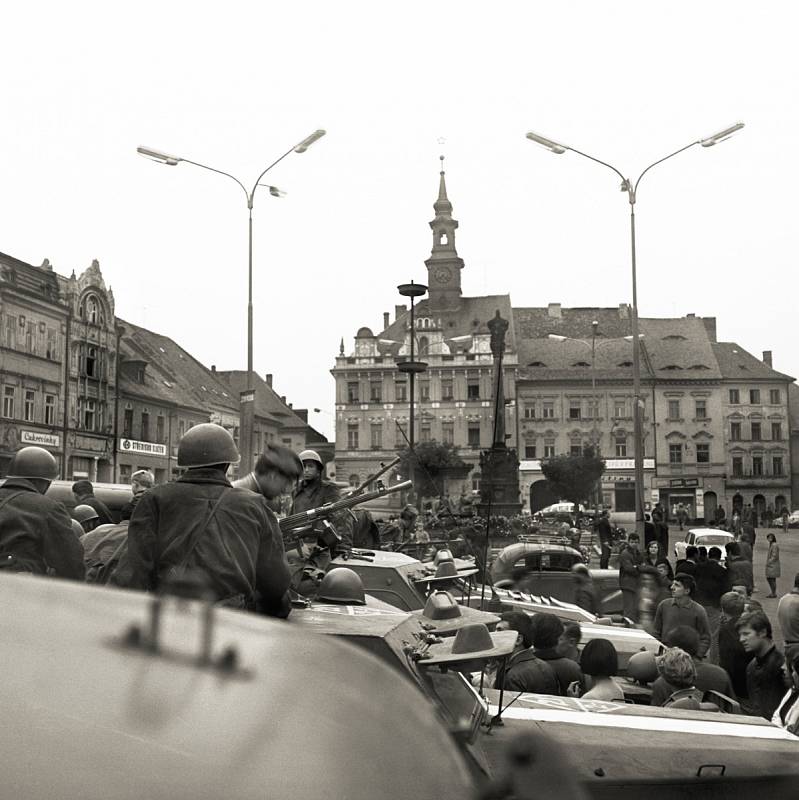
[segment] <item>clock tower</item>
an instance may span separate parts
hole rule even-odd
[[[429,223],[433,233],[433,246],[431,255],[425,262],[428,272],[429,299],[428,306],[431,311],[456,311],[460,307],[461,289],[461,271],[464,265],[463,259],[459,258],[455,246],[455,231],[458,227],[458,222],[452,218],[452,205],[447,196],[443,164],[444,156],[440,156],[441,166],[438,200],[434,203],[435,218]]]

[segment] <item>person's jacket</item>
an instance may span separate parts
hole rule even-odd
[[[704,658],[711,644],[711,636],[707,613],[703,607],[688,596],[679,599],[671,598],[663,600],[658,606],[655,615],[652,633],[655,637],[662,642],[666,640],[670,631],[677,627],[684,625],[696,631],[699,635],[699,640],[698,658]]]
[[[770,543],[765,566],[765,574],[767,578],[777,578],[781,576],[780,554],[779,547],[775,542]]]
[[[607,517],[602,517],[597,524],[597,531],[600,542],[610,545],[612,541],[612,530],[610,522]]]
[[[639,567],[643,562],[643,557],[639,551],[634,551],[629,547],[625,547],[619,555],[619,585],[622,590],[629,590],[636,591],[639,583]]]
[[[526,649],[512,655],[509,659],[504,674],[504,682],[502,670],[498,673],[495,688],[508,691],[555,695],[559,695],[560,691],[557,677],[551,666],[536,656],[532,649]]]
[[[321,479],[310,481],[301,481],[292,494],[292,504],[290,515],[307,511],[340,500],[341,496],[339,489],[333,482]],[[346,510],[333,515],[330,520],[342,540],[342,544],[352,547],[352,518]]]
[[[232,487],[220,471],[207,468],[188,469],[177,481],[154,487],[142,496],[129,523],[126,583],[129,587],[147,590],[157,590],[160,581],[182,564],[188,569],[202,570],[206,574],[218,599],[224,601],[243,598],[247,608],[257,599],[259,611],[276,616],[286,616],[290,609],[285,596],[290,578],[281,535],[276,518],[263,497],[248,490]],[[192,548],[193,534],[206,522],[220,497],[214,514]]]
[[[744,699],[748,698],[748,692],[746,680],[746,668],[752,657],[744,648],[740,641],[736,627],[737,619],[725,619],[722,615],[722,621],[719,628],[718,640],[719,658],[719,666],[723,668],[730,677],[736,696]]]
[[[555,648],[535,648],[534,651],[535,656],[543,661],[552,668],[556,676],[561,696],[566,696],[569,685],[575,681],[580,684],[581,690],[585,690],[585,680],[580,666],[574,661],[568,658],[563,657]]]
[[[695,574],[695,580],[696,586],[694,599],[701,604],[719,608],[721,596],[731,590],[730,576],[727,570],[717,561],[712,558],[697,564]]]
[[[94,509],[98,514],[98,520],[97,525],[112,524],[118,521],[103,502],[92,494],[86,494],[88,495],[76,496],[76,505],[88,505]]]
[[[84,580],[83,550],[73,531],[70,517],[63,505],[39,493],[33,483],[23,478],[8,478],[0,490],[0,559],[11,569],[42,574],[52,573],[63,578]]]

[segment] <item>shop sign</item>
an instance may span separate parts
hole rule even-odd
[[[703,518],[705,513],[704,508],[704,494],[702,488],[698,488],[695,490],[696,502],[696,516],[699,518]]]
[[[23,430],[21,433],[21,442],[25,444],[42,446],[47,447],[60,447],[60,436],[55,434],[50,434],[33,431]]]
[[[691,478],[680,478],[678,479],[670,479],[669,483],[670,487],[676,488],[687,487],[699,487],[699,480]]]
[[[660,490],[657,488],[651,488],[651,499],[653,504],[657,504],[660,500]]]
[[[623,459],[606,459],[605,462],[607,470],[631,470],[635,468],[635,460],[632,458],[627,458]],[[646,470],[653,470],[655,466],[653,458],[643,458],[643,468]]]
[[[616,483],[634,483],[634,476],[620,475],[611,475],[603,474],[602,479],[603,483],[607,482]]]
[[[124,452],[128,452],[140,454],[146,454],[158,456],[167,456],[167,445],[154,443],[138,441],[127,439],[120,439],[120,450]]]

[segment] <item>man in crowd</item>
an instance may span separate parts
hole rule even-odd
[[[239,454],[231,435],[221,426],[204,422],[192,427],[179,442],[177,463],[187,471],[175,482],[160,485],[143,494],[130,521],[128,532],[129,587],[155,591],[164,580],[182,578],[189,570],[203,573],[220,602],[229,606],[285,617],[291,611],[288,593],[290,577],[277,520],[263,496],[242,488],[234,488],[225,477],[230,464],[239,462]]]
[[[600,515],[597,525],[597,532],[599,539],[601,549],[600,564],[600,569],[607,569],[609,565],[609,561],[611,553],[612,535],[612,531],[607,510],[603,510]]]
[[[507,611],[500,614],[500,621],[496,627],[496,631],[513,630],[518,634],[514,650],[507,662],[505,670],[497,675],[495,688],[509,691],[556,695],[560,694],[558,680],[552,667],[536,656],[532,649],[532,620],[526,613],[518,611]]]
[[[419,512],[415,506],[407,504],[401,510],[398,521],[389,522],[381,532],[381,539],[383,543],[391,543],[398,545],[406,542],[413,541]]]
[[[675,567],[675,573],[680,573],[690,575],[695,577],[697,568],[698,558],[698,548],[693,545],[687,545],[685,552],[685,558],[677,561]]]
[[[719,547],[713,546],[709,549],[707,559],[697,564],[695,573],[696,593],[693,599],[703,606],[707,614],[711,635],[711,642],[709,657],[712,663],[718,664],[718,634],[721,612],[721,596],[732,589],[727,571],[720,563],[721,551]]]
[[[120,519],[130,519],[136,504],[142,494],[155,486],[155,479],[153,473],[148,469],[139,469],[131,475],[131,483],[132,499],[128,503],[124,505],[120,513]]]
[[[772,625],[763,611],[754,611],[741,616],[736,626],[740,640],[751,659],[746,669],[747,688],[752,714],[764,717],[770,721],[782,699],[785,691],[783,671],[784,656],[776,647],[772,639]]]
[[[580,654],[578,648],[581,638],[582,632],[580,623],[576,621],[563,621],[564,630],[559,639],[557,650],[558,654],[579,664],[580,660]]]
[[[566,696],[569,685],[576,681],[584,692],[585,680],[579,665],[571,659],[563,656],[558,652],[558,646],[564,631],[564,626],[560,619],[553,614],[547,613],[536,613],[532,620],[532,638],[535,655],[550,666],[557,677],[560,695]]]
[[[632,532],[628,537],[627,543],[622,549],[619,556],[619,584],[622,594],[624,616],[636,622],[638,621],[638,592],[640,575],[639,568],[643,561],[643,557],[639,549],[640,540],[638,534]]]
[[[748,692],[746,682],[746,669],[751,657],[745,649],[739,638],[737,628],[737,622],[745,611],[746,599],[737,592],[730,591],[721,596],[721,609],[722,613],[718,636],[719,666],[725,670],[730,677],[735,694],[742,702],[748,700]]]
[[[263,453],[258,456],[254,469],[244,477],[233,482],[233,487],[248,489],[264,496],[273,511],[277,511],[274,501],[282,495],[292,490],[296,482],[303,473],[303,465],[298,456],[291,449],[278,445],[267,444]]]
[[[33,446],[23,448],[15,454],[11,462],[8,475],[0,490],[0,567],[14,571],[44,574],[51,572],[59,577],[80,580],[84,579],[83,551],[73,531],[70,517],[63,505],[43,495],[59,473],[54,457],[45,449]]]
[[[664,643],[669,647],[677,647],[688,653],[694,662],[696,676],[694,686],[702,692],[714,690],[734,700],[736,698],[729,674],[721,667],[698,659],[697,654],[700,643],[699,634],[692,628],[685,626],[678,626],[671,630]],[[655,706],[661,706],[677,688],[670,685],[664,677],[660,676],[652,686],[652,694],[650,705]]]
[[[778,604],[777,611],[777,617],[783,636],[784,642],[786,649],[790,646],[799,646],[799,572],[794,577],[794,585],[792,591],[781,598]]]
[[[699,637],[698,658],[704,658],[709,649],[711,640],[707,614],[704,608],[698,603],[693,600],[691,596],[695,590],[695,583],[692,577],[683,573],[677,573],[671,585],[671,598],[661,601],[656,611],[653,626],[653,635],[661,641],[665,641],[673,629],[679,626],[686,626],[697,631]]]
[[[727,555],[726,566],[729,576],[731,586],[743,586],[746,588],[747,596],[751,595],[754,589],[754,582],[752,562],[744,559],[741,554],[740,546],[738,542],[730,542],[725,547]]]
[[[76,505],[89,505],[97,511],[99,519],[97,524],[100,525],[113,523],[115,520],[107,507],[104,503],[94,496],[92,483],[88,480],[81,480],[74,482],[71,488],[76,500]]]

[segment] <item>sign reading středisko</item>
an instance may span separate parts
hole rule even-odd
[[[167,456],[167,445],[126,439],[121,439],[119,445],[121,451],[142,454],[146,454],[158,456]]]

